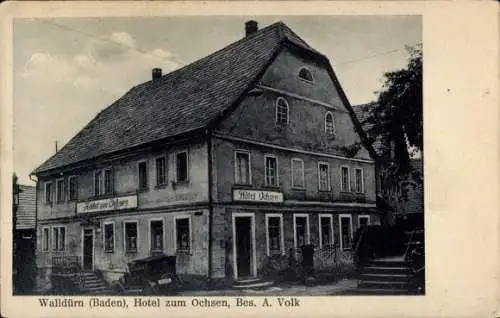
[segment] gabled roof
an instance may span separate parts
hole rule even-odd
[[[227,111],[250,86],[269,63],[283,42],[287,41],[304,48],[312,50],[308,45],[282,22],[277,22],[218,51],[188,65],[163,76],[159,80],[145,82],[133,88],[111,105],[102,111],[53,156],[32,172],[36,174],[98,157],[103,155],[125,150],[137,146],[205,128]]]
[[[36,210],[35,206],[36,202],[36,191],[34,186],[23,185],[19,185],[20,192],[19,193],[19,204],[17,208],[16,217],[16,229],[34,229],[36,220]]]

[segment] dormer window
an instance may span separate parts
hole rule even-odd
[[[333,116],[331,112],[327,112],[325,116],[325,131],[327,135],[334,136],[335,134],[335,127],[334,120]]]
[[[299,71],[299,75],[298,73],[299,78],[305,81],[313,83],[313,78],[312,74],[310,70],[304,67],[302,67]]]
[[[276,123],[279,125],[286,126],[288,123],[289,111],[289,107],[288,103],[283,97],[279,97],[276,101]]]

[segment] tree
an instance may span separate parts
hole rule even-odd
[[[411,148],[415,149],[423,155],[423,145],[422,68],[422,47],[420,43],[414,46],[406,48],[409,54],[409,60],[405,68],[395,71],[384,73],[382,90],[378,94],[377,100],[372,106],[366,120],[371,127],[366,133],[371,137],[371,141],[379,140],[381,145],[380,154],[382,160],[393,176],[400,176],[409,172],[411,168],[410,164]]]

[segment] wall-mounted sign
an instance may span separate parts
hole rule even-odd
[[[260,202],[280,203],[283,202],[283,194],[280,192],[270,191],[250,190],[246,190],[238,189],[233,191],[233,200],[236,201]]]
[[[118,197],[113,198],[97,200],[77,203],[77,213],[87,213],[107,211],[120,210],[128,209],[137,207],[137,195],[130,196]]]

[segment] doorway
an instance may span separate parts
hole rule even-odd
[[[93,266],[94,242],[94,238],[93,229],[83,229],[83,258],[82,256],[83,268],[85,270],[93,270]]]
[[[246,214],[242,215],[233,215],[233,235],[234,241],[233,245],[234,267],[234,275],[235,279],[242,279],[248,277],[253,277],[256,275],[255,250],[255,239],[254,218],[253,214]]]

